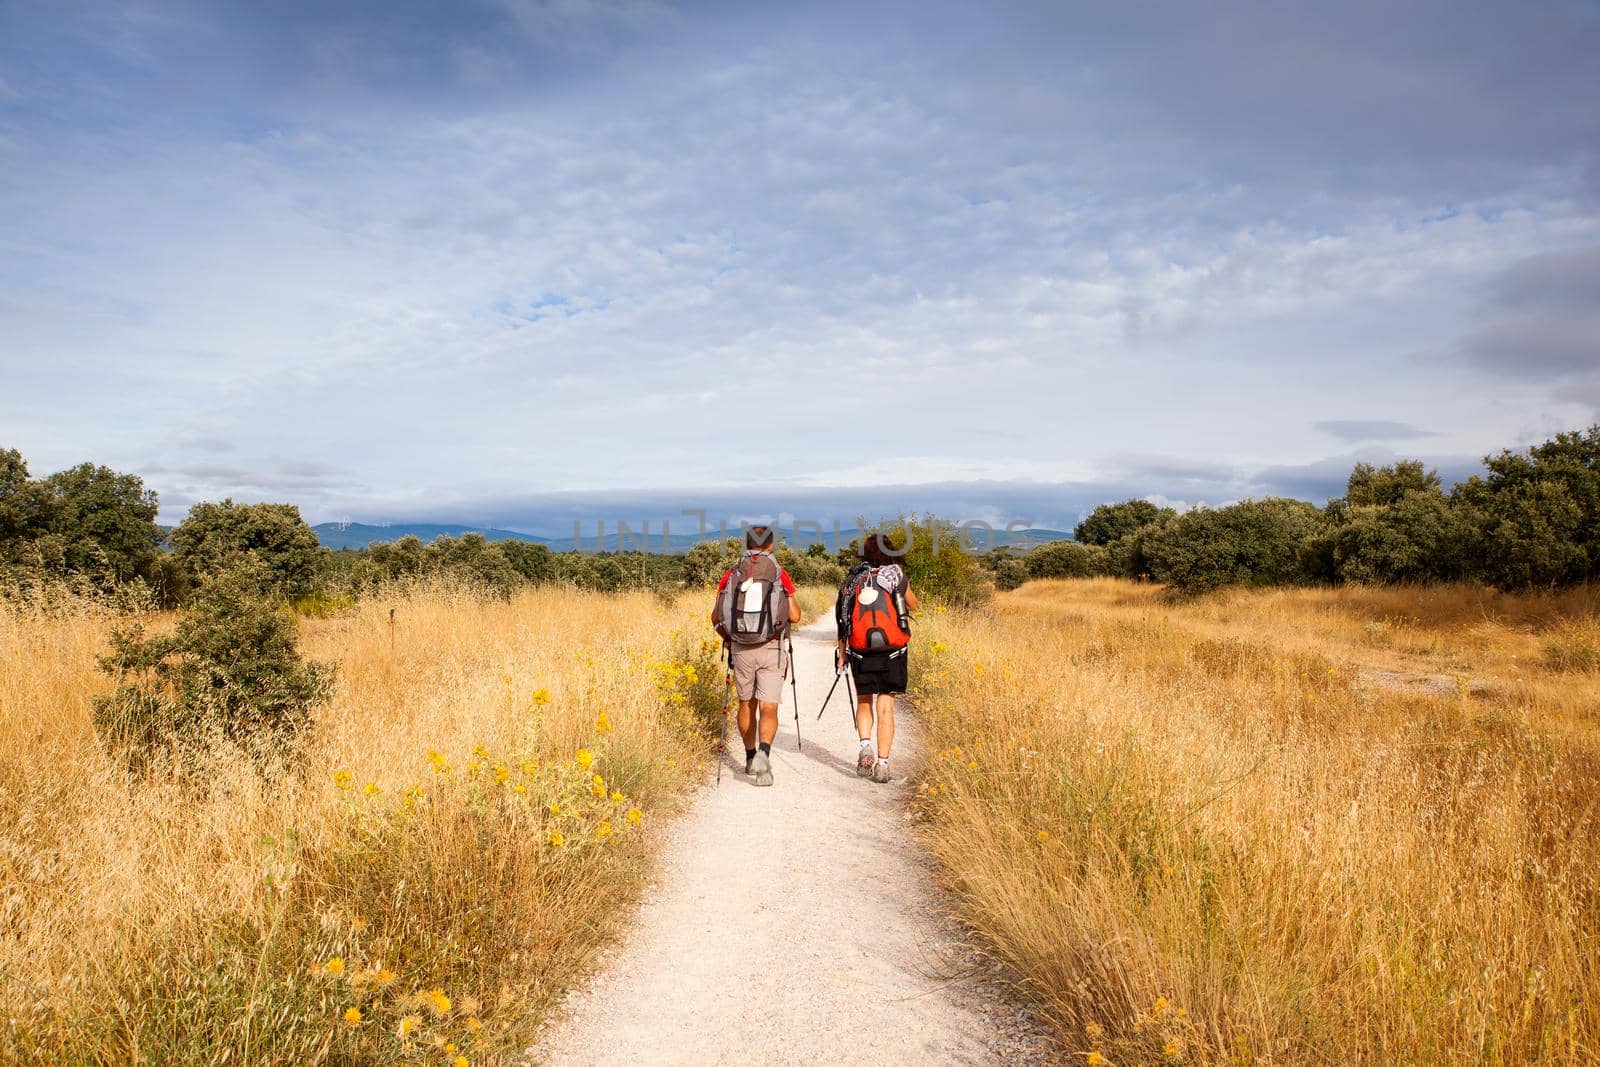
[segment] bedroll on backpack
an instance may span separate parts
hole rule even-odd
[[[741,645],[760,645],[771,641],[787,628],[789,615],[788,598],[781,581],[779,568],[771,555],[764,553],[745,555],[734,569],[720,595],[718,603],[718,630],[730,642]]]
[[[902,595],[898,590],[892,593],[882,588],[877,581],[877,570],[871,570],[860,576],[850,594],[848,647],[855,653],[891,652],[906,648],[910,640],[908,612]]]

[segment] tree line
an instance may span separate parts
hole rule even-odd
[[[1099,506],[1076,527],[1074,541],[1042,545],[1024,556],[998,549],[984,561],[1000,588],[1012,588],[1029,579],[1112,575],[1155,580],[1186,594],[1233,585],[1477,582],[1505,589],[1566,586],[1600,578],[1600,425],[1556,436],[1524,450],[1507,450],[1484,458],[1485,470],[1445,490],[1437,473],[1412,459],[1385,466],[1355,463],[1343,494],[1321,506],[1279,496],[1178,512],[1140,499]]]
[[[1437,473],[1412,459],[1385,466],[1355,463],[1343,495],[1320,506],[1278,496],[1179,512],[1139,499],[1099,506],[1075,527],[1075,540],[988,553],[979,569],[951,548],[957,538],[931,535],[940,520],[925,518],[885,529],[922,529],[907,549],[909,569],[931,590],[945,589],[956,602],[976,602],[990,583],[1006,590],[1030,579],[1108,575],[1155,580],[1187,594],[1232,585],[1477,582],[1507,589],[1562,586],[1600,578],[1600,424],[1484,458],[1485,471],[1445,490]],[[536,542],[490,541],[475,533],[425,544],[413,536],[356,550],[327,551],[292,504],[200,503],[170,532],[157,527],[158,498],[138,476],[87,463],[35,480],[17,450],[0,449],[0,587],[59,582],[93,593],[142,588],[162,606],[181,606],[200,584],[247,558],[260,593],[312,603],[366,595],[396,581],[448,576],[505,596],[522,584],[561,583],[602,591],[704,587],[738,557],[737,540],[705,542],[682,554],[554,552]],[[801,552],[780,543],[779,560],[801,584],[836,584],[854,559],[854,545],[832,554],[815,542]]]

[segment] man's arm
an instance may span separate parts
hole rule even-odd
[[[780,570],[780,582],[787,595],[789,620],[791,624],[801,622],[801,612],[796,593],[796,588],[791,577],[786,570]]]

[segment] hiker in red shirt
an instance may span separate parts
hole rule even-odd
[[[754,785],[769,786],[773,783],[769,756],[778,726],[778,704],[789,667],[781,642],[790,625],[801,620],[792,577],[771,556],[775,533],[767,526],[752,526],[746,532],[746,548],[737,565],[724,573],[718,585],[717,601],[711,615],[712,623],[729,648],[738,701],[738,724],[746,752],[745,773],[753,775]]]

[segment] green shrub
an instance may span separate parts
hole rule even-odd
[[[1426,469],[1420,460],[1400,460],[1391,466],[1379,467],[1363,462],[1356,463],[1347,481],[1345,502],[1353,506],[1380,506],[1397,504],[1409,493],[1441,493],[1441,481],[1436,471]]]
[[[210,578],[238,565],[241,558],[254,561],[250,572],[260,576],[263,593],[295,598],[310,592],[323,550],[314,532],[303,520],[297,506],[289,504],[235,504],[230,498],[217,503],[202,502],[193,506],[184,521],[169,535],[176,555],[200,579]]]
[[[1074,529],[1075,540],[1083,544],[1107,546],[1137,532],[1144,527],[1163,522],[1177,516],[1172,508],[1163,508],[1143,499],[1132,499],[1120,503],[1099,505]]]
[[[1344,581],[1378,583],[1450,581],[1462,577],[1470,530],[1448,499],[1436,490],[1412,490],[1390,505],[1359,505],[1343,510],[1341,523],[1325,537],[1331,540],[1331,560],[1334,576]]]
[[[1036,547],[1024,558],[1029,578],[1083,578],[1107,574],[1108,550],[1100,544],[1083,544],[1072,541],[1056,541]]]
[[[684,584],[690,588],[710,588],[718,582],[724,572],[738,561],[742,546],[741,539],[728,538],[720,540],[696,542],[686,553],[683,566]]]
[[[980,563],[998,590],[1009,591],[1019,587],[1031,577],[1026,557],[1013,547],[1005,546],[990,550],[980,558]]]
[[[291,754],[315,707],[331,695],[334,671],[330,665],[302,661],[297,648],[297,625],[292,614],[259,598],[263,576],[243,568],[218,576],[204,585],[169,636],[146,637],[141,625],[113,633],[112,650],[99,664],[119,682],[113,693],[95,700],[94,724],[101,737],[138,769],[151,757],[167,753],[188,755],[218,740],[239,744],[263,760]]]
[[[141,478],[87,462],[39,480],[31,480],[21,454],[13,449],[0,450],[0,574],[32,583],[56,581],[71,577],[95,591],[106,592],[121,583],[150,578],[159,558],[160,531],[154,522],[158,509],[156,493],[145,489]]]
[[[1308,579],[1300,561],[1302,544],[1323,527],[1323,514],[1312,504],[1286,498],[1243,501],[1220,509],[1197,508],[1149,531],[1143,547],[1154,577],[1180,593],[1193,594],[1228,585],[1292,584]]]
[[[1460,482],[1452,492],[1452,500],[1476,532],[1470,550],[1470,570],[1473,575],[1502,588],[1571,584],[1600,577],[1600,424],[1581,432],[1563,433],[1524,452],[1506,451],[1486,458],[1487,475]]]

